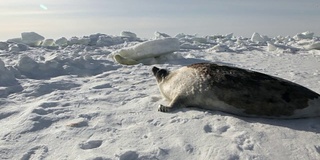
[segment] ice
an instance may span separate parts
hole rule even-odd
[[[68,57],[64,57],[58,56],[46,61],[42,62],[37,62],[32,58],[25,54],[21,54],[19,58],[18,65],[17,63],[17,68],[21,75],[23,75],[29,78],[39,79],[43,79],[57,76],[62,75],[76,75],[81,76],[94,75],[110,69],[113,67],[108,67],[107,64],[104,64],[103,61],[98,61],[93,59],[88,55],[73,57],[74,55]],[[109,61],[104,61],[107,63]]]
[[[199,49],[201,48],[197,45],[193,43],[187,42],[185,42],[181,44],[180,47],[182,49]]]
[[[218,44],[214,46],[213,47],[208,49],[207,51],[210,52],[232,52],[232,51],[229,47],[225,45]]]
[[[156,31],[154,34],[155,38],[153,39],[157,39],[168,38],[172,36],[167,35],[169,34],[163,33]]]
[[[100,47],[105,46],[110,46],[124,43],[124,39],[123,39],[120,37],[111,36],[105,35],[100,35],[96,43],[96,45]]]
[[[226,34],[224,37],[224,38],[229,39],[233,38],[233,33],[228,33],[230,34]]]
[[[0,50],[8,50],[9,46],[9,44],[5,42],[0,42]]]
[[[96,43],[97,46],[110,46],[114,44],[113,39],[111,36],[99,36],[99,37]]]
[[[137,35],[134,33],[127,31],[122,31],[120,34],[121,37],[123,37],[127,38],[131,41],[137,40]]]
[[[114,60],[122,64],[135,64],[139,63],[139,61],[150,58],[159,57],[159,56],[167,54],[172,53],[179,50],[180,46],[178,39],[174,38],[165,38],[163,39],[159,39],[143,42],[131,47],[121,49],[114,52],[113,55]]]
[[[45,38],[37,33],[33,32],[25,32],[21,33],[21,35],[22,43],[26,44],[30,46],[40,46],[41,43]]]
[[[55,39],[45,39],[41,45],[41,46],[45,47],[49,47],[53,46],[55,41],[53,40]]]
[[[305,32],[296,34],[293,38],[297,40],[308,39],[312,39],[314,35],[314,33],[312,32],[307,31]]]
[[[15,78],[13,73],[8,70],[5,66],[5,64],[0,58],[0,86],[6,86],[11,85],[17,83],[16,79]]]
[[[225,38],[224,37],[223,35],[210,35],[212,36],[208,36],[208,38],[213,40]]]
[[[56,45],[64,47],[68,45],[68,40],[64,37],[57,39],[55,42]]]
[[[14,43],[12,44],[10,44],[8,50],[10,52],[15,53],[19,53],[21,51],[25,51],[29,49],[29,46],[21,43],[16,44]]]
[[[8,51],[13,53],[17,53],[20,52],[20,49],[17,44],[13,44],[9,45]]]
[[[15,77],[14,73],[12,72],[6,67],[4,62],[0,59],[0,98],[4,98],[11,94],[22,91],[22,87],[21,86]],[[0,115],[0,120],[1,118],[1,113]]]
[[[266,42],[268,40],[267,37],[262,36],[258,33],[254,32],[251,38],[251,41],[259,43],[259,42],[262,43]]]
[[[36,71],[37,66],[38,68],[38,63],[33,60],[33,59],[28,56],[24,54],[20,56],[18,65],[17,66],[17,67],[21,72],[26,73],[31,73],[35,71]]]
[[[23,43],[21,38],[11,38],[13,39],[8,39],[7,42],[10,43]]]
[[[316,42],[312,44],[307,48],[311,50],[313,49],[320,50],[320,42]]]
[[[25,51],[29,49],[29,46],[25,44],[17,44],[17,46],[18,46],[20,51]]]
[[[90,42],[90,38],[88,37],[84,37],[80,38],[76,37],[72,37],[70,40],[69,38],[68,45],[80,44],[81,45],[88,45]]]
[[[207,38],[203,37],[194,37],[191,39],[195,42],[202,43],[207,43],[207,41],[208,43]]]
[[[278,48],[271,42],[269,42],[267,43],[268,47],[268,51],[276,51]]]

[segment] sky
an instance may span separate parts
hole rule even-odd
[[[250,37],[255,32],[272,37],[277,35],[290,36],[306,31],[310,31],[318,35],[320,34],[320,0],[213,0],[105,0],[0,0],[0,40],[5,40],[11,38],[19,37],[22,32],[34,31],[47,38],[54,38],[91,35],[89,34],[102,33],[110,35],[119,35],[121,31],[130,31],[137,34],[138,37],[147,38],[152,38],[155,31],[166,33],[173,36],[179,33],[192,34],[196,34],[201,36],[233,33],[238,36]]]

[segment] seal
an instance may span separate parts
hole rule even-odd
[[[171,103],[167,106],[159,104],[158,111],[165,112],[169,112],[178,108],[187,107],[194,107],[211,110],[220,111],[242,116],[269,118],[303,118],[320,116],[320,95],[312,90],[290,81],[283,79],[258,72],[248,70],[229,66],[225,66],[212,63],[197,63],[171,71],[155,67],[151,68],[153,73],[156,78],[159,89],[163,97]]]

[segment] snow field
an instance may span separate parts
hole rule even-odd
[[[113,54],[122,49],[133,48],[140,44],[147,44],[132,32],[125,32],[118,36],[111,36],[100,34],[96,34],[81,38],[62,39],[54,41],[29,37],[28,45],[24,43],[0,42],[0,120],[3,129],[0,130],[0,159],[82,159],[93,160],[178,159],[228,159],[232,160],[243,159],[259,160],[272,159],[320,159],[320,127],[319,118],[288,120],[266,119],[241,117],[225,113],[188,108],[182,109],[172,113],[162,113],[157,111],[158,104],[168,104],[161,96],[151,71],[153,65],[163,68],[176,69],[182,66],[199,62],[212,62],[225,64],[258,71],[290,80],[305,86],[320,93],[320,52],[317,48],[309,49],[312,45],[319,43],[319,38],[308,32],[302,33],[292,38],[279,36],[274,38],[269,38],[256,33],[250,38],[236,37],[232,34],[201,37],[190,35],[180,34],[174,37],[179,41],[180,48],[172,53],[154,57],[153,53],[136,65],[123,65],[114,61]],[[13,46],[20,45],[28,46],[26,50],[9,50]],[[157,32],[155,39],[169,37],[165,34]],[[166,45],[162,45],[163,49],[156,49],[160,53],[166,49]],[[134,58],[136,53],[132,53]]]

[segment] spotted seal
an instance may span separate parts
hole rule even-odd
[[[171,71],[155,67],[151,68],[153,73],[156,78],[159,89],[163,97],[171,102],[168,106],[160,105],[158,110],[162,112],[169,112],[175,109],[183,107],[196,107],[205,109],[221,111],[242,116],[273,118],[299,118],[320,116],[320,94],[300,85],[280,78],[257,72],[235,67],[219,65],[211,63],[197,63]]]

